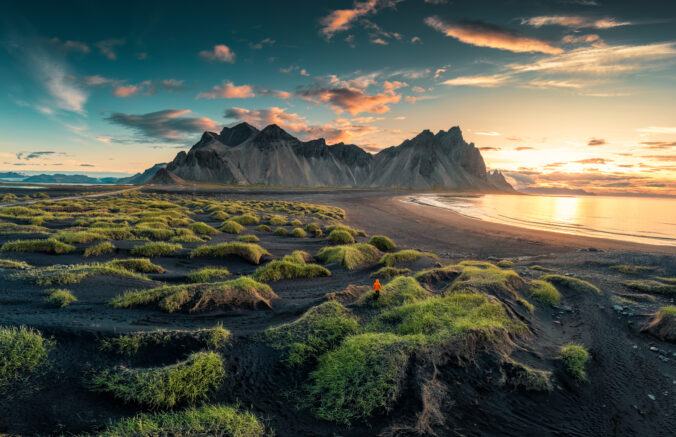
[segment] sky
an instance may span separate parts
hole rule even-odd
[[[374,153],[429,129],[435,132],[459,125],[466,140],[480,148],[489,169],[501,169],[515,186],[570,187],[596,193],[676,195],[676,3],[672,1],[547,0],[535,1],[374,0],[205,2],[45,1],[2,2],[0,14],[0,171],[135,173],[160,162],[166,162],[198,140],[203,131],[217,131],[245,120],[261,128],[273,122],[302,140],[324,137],[328,143],[354,143]]]

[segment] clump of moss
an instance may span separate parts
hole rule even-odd
[[[552,376],[551,372],[541,370],[533,369],[521,363],[510,360],[503,364],[503,368],[505,369],[507,378],[507,383],[517,388],[521,388],[527,391],[553,391]]]
[[[558,305],[561,299],[561,295],[557,289],[550,283],[542,280],[533,280],[530,285],[529,290],[532,296],[538,303],[550,305]]]
[[[110,261],[105,264],[108,266],[122,268],[133,272],[146,273],[164,273],[165,269],[158,265],[153,263],[147,258],[128,258],[126,259],[118,259]]]
[[[128,308],[157,303],[160,309],[170,313],[187,308],[190,312],[198,312],[222,308],[241,308],[245,307],[256,309],[261,306],[271,309],[271,300],[279,298],[269,286],[246,276],[223,282],[213,282],[154,287],[156,288],[129,291],[112,299],[108,304],[116,308]]]
[[[252,243],[259,242],[260,240],[258,237],[252,234],[246,234],[248,235],[243,235],[238,237],[237,239],[238,241]]]
[[[290,365],[301,365],[310,359],[314,360],[320,355],[337,346],[344,338],[357,332],[358,322],[351,312],[337,301],[329,301],[320,305],[313,307],[306,312],[296,321],[267,329],[262,336],[263,340],[274,348],[285,350],[288,354],[287,359]]]
[[[291,232],[290,235],[295,238],[303,238],[307,237],[307,235],[306,231],[301,228],[297,227],[298,228],[294,228]]]
[[[410,262],[414,261],[420,258],[427,257],[436,259],[439,257],[433,253],[427,252],[422,252],[417,250],[410,249],[406,250],[401,250],[397,252],[384,254],[378,263],[387,266],[392,266],[396,264]]]
[[[214,245],[206,245],[198,247],[190,253],[190,258],[199,257],[214,257],[237,256],[252,264],[260,264],[261,260],[264,256],[270,256],[270,253],[259,245],[251,243],[233,242],[229,243],[222,243]]]
[[[397,276],[401,276],[410,274],[412,272],[411,269],[405,268],[388,267],[382,267],[375,272],[374,272],[369,276],[386,279],[391,279]]]
[[[321,248],[317,254],[317,259],[324,263],[336,263],[341,265],[347,269],[352,270],[362,265],[369,264],[373,264],[378,260],[380,253],[374,246],[364,243],[358,243],[356,244],[335,246]]]
[[[112,253],[115,249],[115,245],[113,243],[106,241],[107,242],[102,242],[89,247],[85,249],[83,256],[85,257],[98,256]]]
[[[568,288],[575,291],[586,293],[591,293],[602,294],[600,289],[592,284],[586,281],[576,278],[565,276],[563,275],[551,274],[540,276],[540,279],[556,285]]]
[[[391,239],[386,236],[382,235],[373,235],[369,241],[369,245],[370,244],[374,246],[380,250],[384,252],[396,249],[396,245]]]
[[[195,283],[199,283],[211,281],[218,279],[223,279],[228,277],[232,274],[225,268],[217,267],[206,267],[192,272],[187,275],[187,279],[191,282]]]
[[[63,289],[55,289],[53,290],[48,290],[48,295],[44,299],[47,304],[54,307],[60,308],[64,308],[72,303],[77,301],[77,299],[69,290]]]
[[[128,368],[121,366],[99,372],[92,375],[88,383],[93,390],[110,393],[117,398],[127,402],[132,402],[154,408],[170,408],[182,403],[192,403],[207,396],[210,391],[219,385],[225,376],[225,370],[222,359],[216,352],[200,352],[190,355],[186,360],[170,366],[139,369]]]
[[[539,265],[532,265],[528,267],[530,268],[530,269],[539,271],[548,272],[553,272],[556,270]]]
[[[271,226],[282,226],[287,224],[287,220],[285,217],[278,215],[272,215],[268,220],[268,224]]]
[[[337,229],[330,232],[327,238],[328,242],[335,245],[344,244],[351,244],[355,242],[354,238],[352,234],[344,230]]]
[[[16,269],[20,270],[29,269],[33,267],[27,263],[23,261],[17,261],[9,259],[0,259],[0,269]]]
[[[303,225],[303,223],[298,219],[294,219],[288,223],[290,224],[288,225],[295,227],[302,227]]]
[[[623,265],[616,265],[610,266],[610,269],[614,270],[621,273],[629,275],[638,275],[640,274],[654,271],[656,268],[651,266],[629,265],[621,264]]]
[[[514,265],[514,262],[510,260],[501,260],[496,263],[498,267],[504,267],[502,268],[510,267]]]
[[[676,284],[666,284],[658,281],[652,280],[634,280],[630,281],[627,281],[622,284],[632,289],[647,293],[667,294],[667,295],[676,293]]]
[[[358,302],[360,304],[381,307],[390,307],[414,302],[428,298],[431,294],[426,290],[412,277],[399,276],[392,280],[381,288],[379,298],[375,300],[375,291],[371,290],[360,298]]]
[[[379,411],[385,412],[391,409],[400,393],[411,351],[419,344],[416,338],[404,337],[386,333],[367,333],[346,338],[338,348],[319,357],[317,369],[310,374],[310,383],[308,387],[308,395],[316,416],[322,419],[345,424],[368,417]]]
[[[74,246],[64,243],[52,238],[48,239],[20,240],[4,243],[0,248],[0,252],[39,252],[53,254],[64,254],[72,252],[75,248]]]
[[[571,343],[561,348],[559,358],[562,361],[564,368],[568,374],[578,380],[586,380],[586,373],[585,368],[590,356],[588,351],[581,345]]]
[[[216,235],[219,231],[211,226],[205,223],[201,222],[196,222],[189,225],[189,229],[195,233],[203,235]]]
[[[285,228],[279,227],[273,232],[274,237],[275,236],[286,236],[288,235],[288,231]]]
[[[48,367],[50,363],[48,356],[55,344],[53,340],[46,338],[38,331],[21,325],[20,327],[0,327],[0,392],[5,392],[9,387],[19,383],[23,383],[32,376]]]
[[[272,231],[270,227],[270,226],[263,224],[258,226],[257,226],[256,230],[260,232],[270,232]]]
[[[68,232],[64,231],[56,234],[55,238],[62,242],[71,244],[76,243],[88,243],[107,239],[106,236],[100,233],[93,231],[84,231]]]
[[[368,235],[362,230],[355,229],[346,225],[338,224],[335,225],[331,225],[326,227],[326,232],[330,233],[331,232],[335,230],[339,230],[346,231],[349,233],[354,237],[360,236],[365,237]]]
[[[236,216],[229,219],[243,225],[252,225],[257,224],[261,221],[260,220],[257,216],[250,214],[242,214],[244,215]]]
[[[143,245],[134,247],[130,253],[135,256],[151,257],[170,256],[174,254],[182,249],[181,245],[176,243],[156,242],[151,242]]]
[[[245,228],[238,222],[233,220],[229,220],[225,222],[220,226],[219,230],[226,233],[234,234],[238,234],[242,232]]]
[[[174,412],[142,413],[130,418],[122,419],[109,425],[105,430],[98,434],[103,437],[150,437],[174,435],[179,436],[202,436],[213,435],[239,437],[262,437],[267,434],[265,427],[252,412],[242,411],[238,408],[218,405],[203,405],[203,406]]]
[[[176,236],[169,239],[169,242],[174,243],[202,243],[206,241],[207,239],[211,238],[205,235],[203,239],[195,235],[179,235],[181,236]]]
[[[451,292],[467,291],[476,292],[482,292],[489,291],[493,293],[501,294],[514,299],[518,298],[518,291],[524,282],[514,270],[503,270],[492,264],[488,263],[471,263],[463,264],[464,262],[459,264],[465,266],[462,272],[453,283],[450,289]]]

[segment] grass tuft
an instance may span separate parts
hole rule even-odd
[[[401,276],[410,274],[412,272],[411,269],[405,268],[388,267],[382,267],[375,272],[374,272],[369,276],[386,279],[391,279],[397,276]]]
[[[581,345],[571,343],[561,348],[559,358],[562,362],[567,373],[578,380],[586,380],[586,375],[585,368],[590,356],[588,351]]]
[[[599,288],[588,282],[580,279],[556,274],[548,274],[540,277],[540,279],[548,282],[554,285],[565,287],[578,292],[602,294],[601,290]]]
[[[89,247],[85,249],[83,256],[85,257],[98,256],[112,253],[115,249],[115,245],[107,240],[106,242],[102,242]]]
[[[187,275],[188,280],[193,283],[199,283],[212,281],[218,279],[223,279],[228,277],[232,274],[226,268],[216,267],[206,267],[193,272],[192,272]]]
[[[368,264],[375,264],[381,254],[374,246],[364,243],[357,243],[357,244],[326,247],[320,249],[316,256],[318,260],[325,264],[330,263],[336,263],[341,265],[347,269],[352,270],[360,266]]]
[[[430,296],[429,292],[422,287],[414,278],[400,276],[395,278],[380,289],[380,296],[376,301],[375,296],[375,291],[371,290],[367,293],[361,296],[358,302],[360,304],[381,307],[390,307],[415,302],[426,299]]]
[[[182,246],[179,244],[174,243],[158,242],[151,242],[143,245],[134,247],[130,253],[135,256],[151,257],[170,256],[181,250]]]
[[[561,299],[561,295],[557,289],[550,283],[546,281],[540,280],[533,280],[530,285],[529,290],[533,299],[542,304],[553,305],[558,305]]]
[[[275,230],[273,233],[274,236],[286,236],[288,235],[288,231],[285,228],[279,227],[275,229]]]
[[[165,269],[162,267],[153,263],[147,258],[128,258],[126,259],[120,259],[108,261],[105,265],[107,266],[125,269],[133,272],[144,273],[164,273]]]
[[[0,252],[37,252],[53,254],[64,254],[72,252],[75,248],[74,246],[64,243],[52,238],[48,239],[20,240],[4,243],[0,248]]]
[[[295,238],[303,238],[307,237],[307,232],[301,228],[300,227],[296,227],[298,228],[294,228],[291,232],[290,235]]]
[[[676,283],[671,284],[667,284],[653,280],[634,280],[630,281],[627,281],[622,284],[632,289],[640,291],[646,293],[667,294],[668,295],[672,294],[676,294]]]
[[[344,244],[351,244],[355,242],[354,238],[352,234],[344,230],[337,229],[332,231],[328,234],[327,240],[331,244],[337,245]]]
[[[29,269],[33,267],[27,263],[23,261],[17,261],[9,259],[0,259],[0,269],[16,269],[20,270]]]
[[[392,266],[396,264],[415,261],[420,258],[427,257],[436,259],[439,257],[433,253],[427,252],[422,252],[417,250],[410,249],[406,250],[400,250],[400,251],[383,255],[378,264],[382,264],[386,266]]]
[[[60,308],[64,308],[72,303],[77,301],[77,299],[69,290],[63,289],[55,289],[53,290],[48,290],[48,295],[44,299],[47,304],[54,307]]]
[[[126,402],[132,402],[153,408],[170,408],[182,403],[193,403],[206,397],[208,393],[219,385],[225,376],[224,364],[219,354],[212,352],[199,352],[191,355],[184,361],[169,366],[152,368],[134,369],[120,366],[93,374],[89,382],[90,387],[95,391],[106,392]]]
[[[263,224],[258,226],[257,226],[256,230],[260,232],[271,232],[271,230],[270,226]]]
[[[261,221],[260,220],[257,216],[250,214],[242,214],[244,215],[236,216],[229,219],[231,220],[238,223],[242,225],[252,225],[257,224]]]
[[[391,239],[386,236],[382,235],[375,235],[371,237],[368,243],[374,246],[380,250],[384,252],[396,249],[396,245]]]
[[[258,268],[253,274],[253,278],[259,281],[270,282],[286,279],[309,278],[331,276],[331,272],[327,269],[317,264],[312,264],[300,263],[287,260],[273,260],[267,264]]]
[[[651,266],[629,265],[614,265],[609,268],[611,269],[624,274],[631,275],[639,275],[639,274],[651,272],[656,270],[656,268]]]
[[[189,225],[189,229],[196,234],[205,235],[216,235],[219,231],[211,226],[205,223],[201,222],[196,222]]]
[[[246,228],[239,223],[233,220],[229,220],[225,222],[220,226],[219,230],[226,233],[234,234],[238,234],[242,232]]]
[[[54,341],[44,337],[39,331],[21,325],[20,327],[0,327],[0,392],[5,392],[8,387],[18,383],[22,384],[37,372],[43,370],[49,366],[48,354],[54,347]]]
[[[231,242],[229,243],[222,243],[214,245],[205,245],[195,248],[190,254],[190,258],[199,257],[223,257],[232,255],[237,256],[252,264],[260,264],[261,260],[264,256],[270,256],[269,252],[257,244],[237,242]]]

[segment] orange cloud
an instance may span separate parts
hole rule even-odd
[[[509,76],[500,74],[487,76],[464,76],[458,77],[444,81],[443,84],[453,86],[473,86],[489,88],[498,86],[509,80]]]
[[[604,139],[591,138],[588,142],[587,145],[590,146],[599,146],[604,145],[606,144],[606,140]]]
[[[606,18],[596,19],[588,17],[578,16],[539,16],[526,19],[524,19],[520,22],[535,27],[540,27],[548,25],[556,25],[564,27],[576,28],[588,28],[605,29],[622,26],[631,25],[631,22],[624,22],[618,21],[614,18]]]
[[[537,52],[549,54],[561,54],[563,50],[544,41],[533,38],[522,36],[514,31],[478,21],[465,21],[452,24],[447,24],[437,17],[429,17],[424,20],[427,25],[444,34],[467,44],[483,47],[487,47],[520,53],[529,52]]]
[[[395,7],[397,3],[404,0],[368,0],[361,2],[355,2],[353,9],[348,9],[334,10],[327,16],[319,20],[322,27],[320,31],[328,40],[336,33],[348,30],[358,18],[374,13],[380,9],[386,7]]]
[[[113,94],[117,97],[123,98],[133,96],[137,94],[140,90],[139,86],[133,85],[122,85],[114,89]]]
[[[319,85],[314,87],[298,91],[297,95],[307,101],[317,104],[327,104],[337,113],[348,112],[353,116],[357,115],[364,112],[380,114],[390,111],[390,104],[397,103],[401,100],[401,95],[396,94],[391,89],[381,94],[369,95],[362,89],[350,86],[332,87],[324,87]]]
[[[214,61],[230,63],[235,63],[235,53],[227,46],[223,44],[215,45],[212,50],[199,51],[199,56],[210,61]]]
[[[205,98],[207,99],[226,98],[250,98],[256,96],[252,87],[248,85],[235,86],[232,82],[226,82],[221,86],[214,86],[211,90],[199,93],[195,99]]]

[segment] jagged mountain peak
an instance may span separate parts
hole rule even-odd
[[[219,136],[219,141],[227,146],[234,147],[242,143],[251,138],[260,132],[257,128],[245,122],[243,122],[231,127],[224,127]]]
[[[259,140],[293,140],[297,141],[299,140],[288,133],[282,128],[275,124],[271,124],[262,129],[256,139]]]

